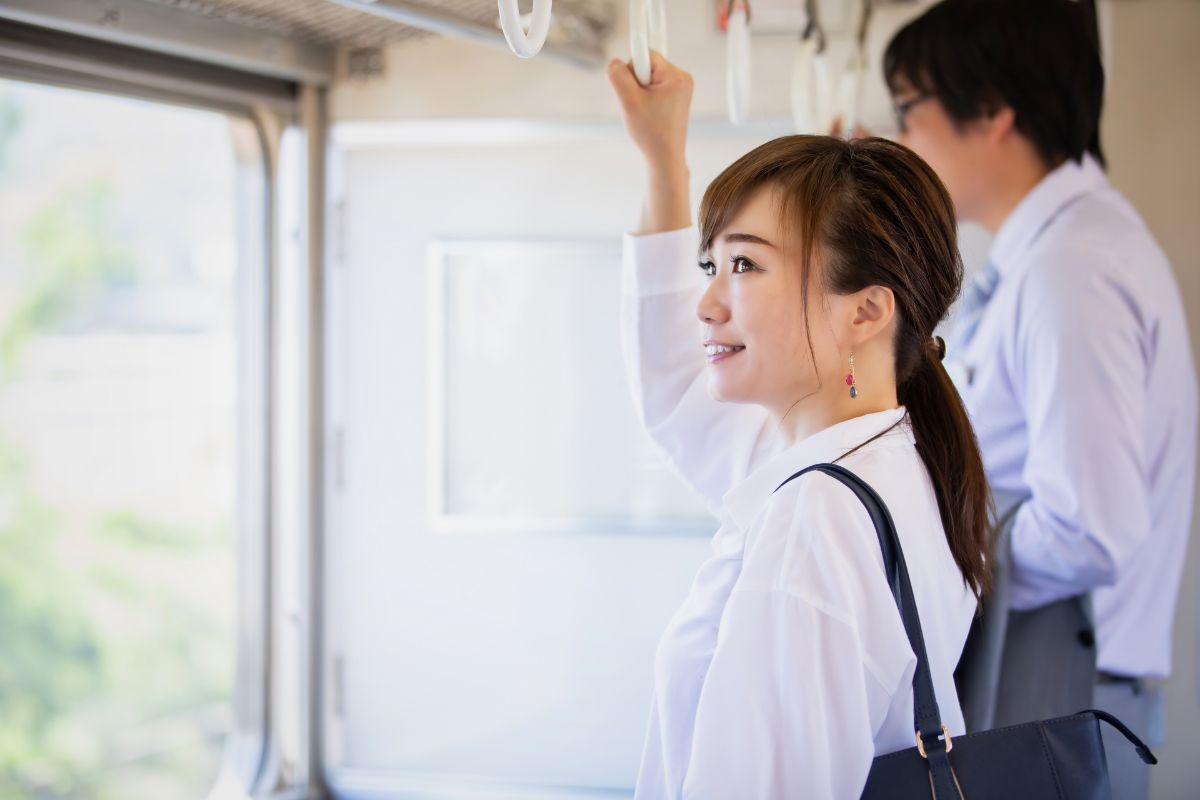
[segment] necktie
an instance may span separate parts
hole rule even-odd
[[[961,355],[975,335],[985,310],[999,283],[1000,275],[993,263],[989,261],[978,271],[964,292],[960,305],[952,346],[954,352]]]

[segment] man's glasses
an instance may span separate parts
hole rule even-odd
[[[897,127],[900,132],[906,132],[905,118],[911,109],[918,104],[932,98],[932,95],[926,94],[921,94],[907,100],[893,104],[892,110]]]

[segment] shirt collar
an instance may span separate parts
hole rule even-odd
[[[989,260],[1003,277],[1023,261],[1020,256],[1059,212],[1074,200],[1107,184],[1107,178],[1097,161],[1089,154],[1085,154],[1081,163],[1069,159],[1045,176],[1018,204],[1006,219],[997,233],[989,252]]]
[[[774,455],[746,478],[725,494],[724,503],[732,521],[743,532],[747,530],[772,493],[791,475],[813,464],[831,462],[875,436],[896,426],[885,438],[901,435],[911,444],[913,440],[911,429],[907,424],[895,426],[906,415],[906,407],[901,407],[867,414],[838,423],[793,444]]]

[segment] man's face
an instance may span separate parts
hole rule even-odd
[[[987,141],[981,126],[973,122],[956,123],[935,96],[921,93],[904,80],[897,80],[893,100],[900,128],[896,141],[912,149],[933,168],[948,190],[960,220],[973,220],[977,215],[989,181],[990,169],[994,167]]]

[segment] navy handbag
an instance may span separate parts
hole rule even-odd
[[[1015,798],[1055,798],[1059,800],[1110,800],[1111,793],[1099,723],[1106,722],[1124,734],[1147,764],[1158,763],[1151,751],[1121,721],[1101,710],[1088,710],[1055,719],[1021,724],[951,738],[949,731],[941,722],[926,654],[920,622],[905,560],[890,512],[874,490],[851,471],[836,464],[817,464],[792,475],[779,487],[804,474],[817,470],[838,480],[852,490],[866,508],[875,527],[883,555],[885,572],[917,663],[913,681],[914,707],[914,747],[874,758],[862,795],[865,800],[892,798],[932,798],[936,800],[1011,800]]]

